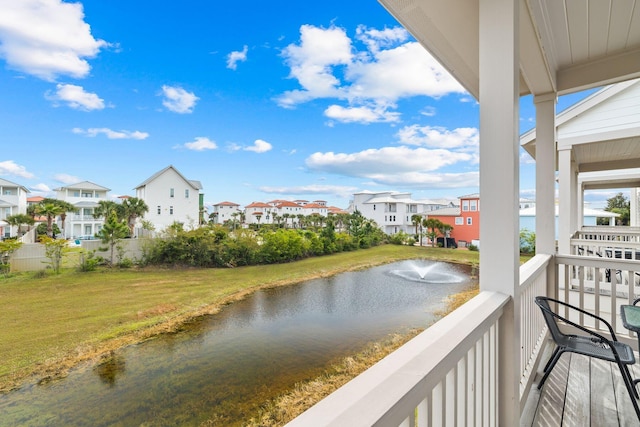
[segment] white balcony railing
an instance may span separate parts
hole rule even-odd
[[[494,292],[482,292],[477,296],[444,318],[399,349],[288,424],[289,427],[306,426],[372,426],[376,425],[393,426],[436,425],[470,425],[479,424],[476,420],[482,420],[482,425],[497,425],[498,332],[503,309],[509,300],[507,295]]]
[[[429,328],[414,339],[289,423],[290,427],[307,426],[395,426],[502,425],[499,419],[500,405],[513,405],[498,390],[500,372],[508,356],[499,364],[499,334],[501,322],[509,320],[503,314],[511,297],[500,293],[483,291],[477,296]],[[520,317],[520,414],[524,407],[535,378],[547,334],[546,326],[533,298],[538,295],[548,295],[571,303],[600,316],[611,322],[620,338],[636,346],[638,341],[621,324],[618,307],[640,296],[640,261],[569,255],[563,256],[537,255],[520,268],[520,282],[516,294],[519,301]],[[579,316],[574,321],[591,328],[600,329],[602,325],[590,324]]]

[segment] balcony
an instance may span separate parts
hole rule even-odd
[[[617,369],[609,364],[578,356],[564,355],[540,393],[536,388],[540,367],[545,365],[550,353],[547,331],[539,309],[534,302],[535,295],[550,295],[594,313],[611,322],[619,338],[637,348],[637,338],[622,326],[618,306],[632,302],[640,293],[640,286],[629,285],[628,278],[640,272],[640,261],[595,256],[557,255],[538,255],[520,267],[520,280],[516,299],[498,292],[484,291],[467,303],[429,328],[417,337],[292,421],[288,426],[346,426],[511,425],[498,420],[519,419],[521,425],[559,425],[561,420],[572,425],[604,425],[599,420],[607,420],[607,425],[626,425],[638,423],[630,398],[623,385]],[[519,339],[519,358],[508,357],[514,346],[509,343]],[[514,329],[510,323],[514,311],[519,312],[520,325]],[[512,402],[508,392],[517,383],[517,402]],[[598,325],[585,324],[584,319],[571,319],[592,329],[601,330]],[[634,368],[635,377],[640,377],[640,361]],[[607,271],[627,273],[607,275]],[[516,378],[515,382],[507,381],[510,376]]]

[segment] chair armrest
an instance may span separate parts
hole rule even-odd
[[[636,305],[639,301],[640,303],[640,298],[636,298],[633,302],[632,305]],[[636,274],[638,274],[637,272]]]
[[[614,341],[618,341],[616,335],[612,326],[609,322],[604,319],[589,312],[569,304],[562,301],[551,298],[546,298],[547,300],[563,306],[567,307],[572,310],[581,313],[599,321],[606,325],[613,340]],[[550,310],[550,313],[555,317],[561,320],[566,323],[592,335],[602,337],[602,336],[571,321]]]

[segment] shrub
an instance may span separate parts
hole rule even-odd
[[[479,250],[478,246],[477,246],[473,244],[468,244],[467,248],[469,249],[467,250],[474,251],[479,251]]]

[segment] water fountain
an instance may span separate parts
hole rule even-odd
[[[393,269],[389,273],[409,281],[431,283],[445,284],[452,283],[459,283],[466,279],[464,276],[459,274],[452,269],[449,264],[442,262],[429,262],[409,261],[402,265],[407,269]]]

